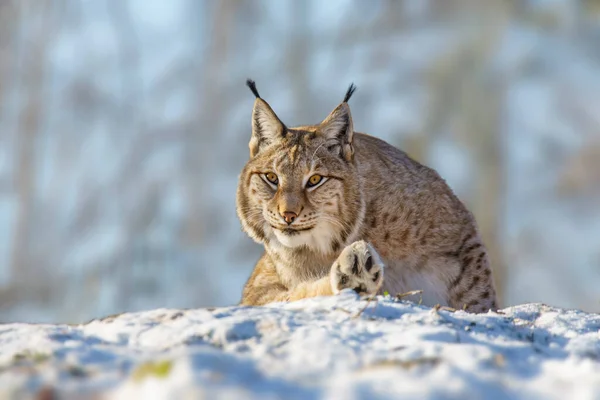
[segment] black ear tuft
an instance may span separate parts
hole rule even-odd
[[[255,96],[257,98],[261,98],[257,90],[256,85],[254,81],[250,79],[246,79],[246,84],[250,89]]]
[[[357,87],[353,84],[355,83],[351,83],[351,84],[347,91],[343,101],[345,103],[347,103],[355,91]]]

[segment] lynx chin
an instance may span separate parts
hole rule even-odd
[[[264,247],[265,251],[244,287],[241,305],[259,305],[279,301],[292,301],[308,297],[335,294],[347,287],[363,294],[384,293],[394,294],[422,289],[422,302],[430,306],[438,304],[475,312],[485,312],[498,306],[487,253],[481,239],[473,216],[436,172],[412,159],[402,151],[375,137],[355,132],[348,102],[356,88],[351,84],[343,101],[319,124],[288,128],[259,94],[253,80],[246,83],[256,97],[252,114],[252,131],[249,144],[250,159],[241,172],[237,192],[237,212],[245,232]]]

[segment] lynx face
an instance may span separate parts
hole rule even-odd
[[[237,193],[238,215],[246,232],[258,242],[294,248],[303,247],[326,254],[339,252],[360,222],[364,207],[360,194],[360,187],[352,154],[351,140],[352,126],[348,108],[344,102],[320,125],[294,128],[286,128],[263,99],[257,97],[253,113],[253,130],[250,145],[251,158],[242,172]]]

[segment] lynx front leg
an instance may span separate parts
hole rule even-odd
[[[244,288],[240,304],[253,306],[262,305],[273,302],[290,301],[294,301],[309,297],[324,296],[333,295],[329,276],[325,276],[320,279],[313,281],[302,282],[291,288],[287,287],[282,283],[274,265],[265,253],[259,261]]]
[[[331,288],[334,294],[338,293],[343,289],[350,288],[361,294],[375,294],[382,284],[384,266],[379,256],[372,246],[364,241],[356,241],[343,250],[337,260],[333,263],[330,275]]]

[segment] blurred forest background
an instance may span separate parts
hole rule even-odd
[[[192,307],[233,304],[239,300],[241,289],[262,249],[242,233],[235,212],[235,191],[238,173],[247,159],[253,97],[243,83],[248,76],[255,79],[261,93],[287,125],[319,122],[340,102],[350,81],[359,85],[351,104],[356,129],[383,138],[439,171],[475,214],[492,255],[494,273],[504,305],[536,301],[600,312],[600,1],[534,1],[372,0],[368,1],[30,0],[2,0],[0,12],[0,321],[79,322],[117,312],[163,307]]]

